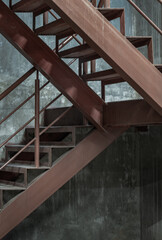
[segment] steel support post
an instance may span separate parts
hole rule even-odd
[[[39,167],[40,164],[39,161],[40,154],[39,149],[40,142],[39,135],[39,107],[40,103],[39,102],[40,98],[39,94],[40,96],[39,88],[39,84],[38,71],[37,73],[37,77],[35,81],[35,139],[36,137],[35,144],[35,166],[38,167]]]
[[[43,26],[48,24],[48,12],[47,10],[44,14],[43,12]]]
[[[106,8],[110,8],[110,0],[104,0],[104,7]]]

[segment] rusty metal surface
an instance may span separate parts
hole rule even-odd
[[[0,238],[4,237],[6,234],[18,224],[33,211],[40,205],[50,196],[54,193],[92,160],[107,147],[125,131],[128,127],[121,127],[117,128],[107,128],[107,134],[102,134],[96,129],[72,150],[55,163],[51,169],[46,172],[39,178],[12,202],[5,208],[2,211],[0,215]],[[26,204],[24,208],[24,203]]]
[[[98,128],[102,129],[102,117],[103,107],[105,103],[70,69],[50,48],[29,29],[13,12],[9,10],[7,6],[1,1],[0,4],[0,31],[20,52],[49,80],[86,116],[88,120],[92,122]]]
[[[111,82],[112,85],[113,81],[113,80],[122,79],[119,74],[114,71],[116,70],[110,69],[102,71],[89,74],[82,75],[81,77],[86,81],[107,81],[107,83]],[[162,65],[155,65],[156,68],[161,72],[162,72]],[[121,81],[125,81],[124,79]]]
[[[70,27],[70,26],[61,19],[59,19],[46,25],[39,28],[37,28],[35,32],[40,35],[51,35],[64,36],[66,36],[64,35],[69,36],[75,33]]]
[[[40,82],[38,76],[38,72],[37,75],[37,79],[35,81],[35,139],[36,137],[35,144],[35,166],[38,168],[40,164],[39,162],[40,154],[40,146],[39,129],[40,123],[39,119],[40,105],[40,91],[39,93]]]
[[[78,0],[47,0],[46,3],[58,13],[76,32],[80,34],[91,47],[107,62],[120,74],[122,78],[129,82],[132,87],[140,94],[144,97],[147,102],[162,115],[162,96],[161,92],[162,86],[162,76],[160,72],[138,51],[130,44],[128,40],[111,25],[88,1]],[[82,18],[85,21],[81,21]]]
[[[41,27],[37,28],[35,32],[40,35],[56,35],[60,37],[64,37],[69,36],[75,33],[75,32],[67,23],[62,20],[64,19],[59,19],[55,21]],[[109,9],[98,8],[98,11],[102,13],[105,17],[107,19],[110,21],[117,18],[122,18],[124,10],[124,9],[117,8]],[[124,29],[123,25],[125,26],[124,21],[126,20],[122,19],[121,24],[121,31],[124,35],[125,31],[125,28]],[[52,14],[53,14],[51,11],[49,12]]]
[[[44,2],[44,0],[24,0],[20,1],[12,6],[12,10],[18,12],[32,12],[37,11],[41,9],[47,8],[47,6]]]
[[[63,51],[59,52],[59,56],[63,58],[81,58],[85,61],[90,58],[95,59],[100,58],[100,55],[95,52],[95,50],[91,48],[88,44],[82,44],[84,45],[74,47]],[[136,36],[132,37],[126,37],[129,41],[130,42],[137,48],[144,46],[146,46],[148,49],[148,57],[150,57],[150,59],[148,59],[152,62],[153,61],[152,56],[153,55],[152,48],[152,37]]]
[[[105,109],[104,114],[104,124],[111,126],[125,126],[130,125],[128,126],[147,125],[162,124],[162,116],[159,115],[146,101],[142,100],[130,100],[132,101],[128,101],[116,102],[108,103]]]

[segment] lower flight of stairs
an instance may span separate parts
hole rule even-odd
[[[14,195],[13,193],[17,194],[17,191],[22,191],[26,189],[36,177],[50,169],[54,162],[62,155],[73,148],[93,127],[91,125],[83,126],[83,117],[81,113],[73,107],[68,114],[68,116],[66,116],[57,123],[57,126],[53,126],[48,129],[40,138],[40,166],[36,169],[34,159],[35,146],[31,145],[28,147],[21,153],[9,164],[0,172],[0,209],[4,208],[6,203],[6,199],[4,196],[7,192],[11,192],[7,195]],[[5,147],[5,160],[0,162],[0,166],[1,166],[12,157],[26,145],[29,141],[33,139],[35,135],[35,128],[30,126],[25,129],[25,139],[22,143],[18,144],[12,143],[8,143]],[[45,113],[45,126],[40,127],[40,131],[44,129],[48,124],[58,117],[66,108],[57,108],[55,109],[47,109]]]
[[[93,129],[93,125],[81,125],[80,113],[76,109],[73,112],[73,118],[71,115],[71,125],[68,119],[69,126],[66,126],[66,117],[60,121],[63,126],[52,126],[47,133],[47,136],[44,135],[40,142],[40,167],[36,168],[34,164],[34,146],[30,146],[23,152],[11,163],[1,171],[0,180],[0,221],[1,225],[0,232],[0,239],[6,235],[11,230],[40,205],[84,167],[106,148],[128,128],[126,127],[107,128],[107,133],[103,133],[98,130]],[[24,146],[23,144],[15,144],[13,143],[6,146],[7,158],[8,158],[14,154]],[[25,133],[26,138],[25,141],[30,141],[34,134],[34,127],[27,127]],[[57,109],[50,109],[54,118],[57,116]],[[49,114],[47,109],[46,117]],[[63,109],[58,109],[59,113]],[[50,121],[46,118],[46,122]]]

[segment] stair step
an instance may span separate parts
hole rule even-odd
[[[33,145],[31,145],[28,147],[13,160],[14,163],[18,161],[19,162],[21,163],[22,162],[24,161],[27,165],[30,161],[34,162],[34,158],[35,146]],[[40,158],[41,160],[41,155],[47,154],[48,158],[47,158],[46,162],[40,162],[40,165],[51,166],[52,164],[52,147],[50,146],[42,146],[41,144],[40,149]],[[14,153],[15,151],[15,154],[22,149],[25,145],[15,144],[8,143],[10,144],[6,145],[6,161],[10,159],[9,158],[10,153]],[[58,146],[56,147],[61,147],[59,146]],[[21,160],[23,159],[23,161]]]
[[[68,147],[66,148],[72,147],[76,147],[73,145],[69,145],[71,146],[67,145],[68,146],[64,145],[63,146],[61,145],[48,145],[50,146],[44,145],[40,145],[40,152],[43,153],[47,153],[49,152],[51,148],[57,148]],[[6,149],[9,151],[18,151],[24,147],[26,145],[15,144],[9,143],[11,144],[6,145]],[[35,150],[35,145],[31,145],[25,149],[24,152],[34,152]]]
[[[25,1],[27,0],[22,0],[12,6],[12,10],[15,12],[34,12],[39,10],[43,12],[44,12],[50,9],[44,2],[44,0],[31,0]]]
[[[73,126],[78,125],[82,126],[83,124],[83,115],[78,109],[73,106],[68,113],[55,124],[57,126]],[[50,108],[45,111],[45,118],[44,116],[45,122],[45,126],[47,126],[55,119],[61,114],[69,108],[67,107],[63,107],[59,108]]]
[[[25,187],[21,187],[7,184],[4,184],[0,183],[0,190],[7,190],[5,191],[10,190],[14,190],[12,191],[21,190],[25,190],[26,188]]]
[[[3,170],[3,171],[7,171],[20,172],[24,172],[24,170],[35,170],[33,169],[39,170],[37,169],[41,170],[45,170],[47,169],[47,170],[51,168],[47,166],[43,166],[35,167],[35,164],[34,166],[33,161],[31,164],[27,164],[15,163],[11,163],[6,166]],[[0,166],[3,166],[4,163],[0,163]]]
[[[46,25],[36,29],[36,34],[43,35],[55,35],[59,37],[59,38],[63,38],[71,35],[75,33],[75,32],[63,19],[59,19],[51,23],[47,24]],[[124,11],[124,9],[122,8],[115,8],[113,9],[109,8],[103,9],[99,8],[98,10],[110,21],[117,18],[121,17],[121,16]]]
[[[121,78],[119,74],[114,71],[116,70],[111,69],[107,69],[109,70],[106,70],[98,72],[87,74],[85,74],[81,76],[84,81],[104,81],[108,83],[109,84],[113,84],[123,82],[125,82],[125,80]],[[162,72],[162,66],[160,63],[159,65],[155,65],[156,68],[161,72]]]
[[[59,56],[62,58],[82,58],[83,61],[86,61],[96,59],[101,57],[91,48],[90,48],[88,44],[84,44],[82,45],[68,49],[68,50],[61,51],[59,52]],[[152,37],[148,36],[148,37],[135,36],[137,37],[126,37],[134,46],[138,48],[143,46],[148,45],[149,42],[152,41]]]
[[[70,146],[74,146],[75,144],[75,127],[71,126],[67,126],[63,127],[59,126],[60,127],[55,126],[54,127],[50,127],[40,138],[40,143],[41,145],[50,146]],[[27,127],[29,128],[26,128],[26,141],[29,142],[34,136],[35,128],[31,127]],[[46,128],[44,127],[40,127],[40,131],[44,130]]]

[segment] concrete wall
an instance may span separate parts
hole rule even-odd
[[[148,132],[142,133],[130,130],[99,156],[88,166],[84,169],[25,220],[4,239],[45,240],[43,239],[72,240],[106,239],[115,240],[160,240],[162,236],[161,229],[161,173],[160,169],[161,165],[162,148],[161,143],[162,131],[161,127],[151,127]],[[32,66],[0,35],[0,57],[0,76],[0,92],[2,92],[9,86],[19,77]],[[137,12],[130,6],[126,0],[112,0],[112,7],[125,7],[126,13],[126,35],[153,35],[154,45],[154,55],[155,63],[162,63],[161,38]],[[4,101],[0,102],[0,107],[1,119],[34,91],[34,83],[35,75],[33,75]],[[34,101],[31,101],[6,123],[0,126],[0,130],[1,142],[17,129],[26,120],[34,114]],[[107,101],[116,101],[128,99],[141,98],[128,84],[124,83],[118,85],[114,85],[106,89]],[[155,0],[141,0],[136,2],[155,22],[162,29],[161,14],[162,6]],[[57,90],[49,85],[42,94],[42,105],[57,94]],[[108,67],[104,61],[97,61],[97,69],[101,70]],[[89,84],[100,96],[100,84]],[[31,28],[31,21],[29,15],[20,15]],[[69,104],[64,97],[55,105],[62,106]],[[54,42],[53,38],[43,38],[53,48]],[[17,142],[21,140],[23,136],[23,132],[13,141]],[[119,23],[114,20],[114,24],[119,28]],[[72,67],[77,71],[77,63]],[[41,76],[42,82],[46,80]],[[147,52],[143,49],[144,54]]]

